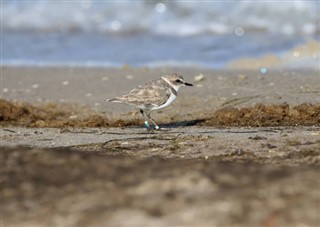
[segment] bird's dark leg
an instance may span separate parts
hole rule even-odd
[[[141,108],[140,111],[140,112],[143,116],[145,120],[145,122],[144,122],[148,130],[150,129],[150,125],[148,121],[148,117],[147,116]]]

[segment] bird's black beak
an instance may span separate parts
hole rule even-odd
[[[192,86],[194,85],[190,83],[186,83],[185,81],[184,85],[187,86]]]

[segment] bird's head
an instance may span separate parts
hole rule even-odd
[[[165,80],[177,91],[181,88],[179,87],[186,86],[193,86],[193,84],[185,82],[183,76],[176,74],[171,74],[161,77]]]

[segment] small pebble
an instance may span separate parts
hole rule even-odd
[[[8,88],[3,88],[3,93],[6,93],[10,90]]]
[[[243,80],[247,79],[247,76],[242,74],[240,74],[237,76],[239,80]]]
[[[133,75],[127,75],[126,78],[130,80],[133,79]]]
[[[35,89],[39,87],[39,84],[33,84],[32,87],[33,88]]]
[[[62,84],[63,86],[67,86],[69,83],[69,81],[63,81]]]
[[[91,97],[92,95],[92,93],[86,93],[85,96],[87,97]]]
[[[75,119],[79,117],[76,115],[72,115],[68,118],[71,119]]]
[[[276,148],[277,146],[267,143],[266,146],[270,149]]]
[[[241,149],[236,149],[237,154],[238,156],[242,155],[243,151],[243,149],[239,148]]]
[[[195,76],[194,79],[195,82],[199,82],[205,79],[204,75],[203,74],[199,74]]]
[[[100,78],[102,79],[100,80],[105,81],[109,80],[109,78],[105,76],[105,77]]]

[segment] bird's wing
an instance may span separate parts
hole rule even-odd
[[[142,85],[141,85],[136,88],[132,90],[127,94],[116,98],[118,100],[128,104],[138,105],[143,106],[146,108],[151,108],[155,106],[160,106],[164,104],[170,96],[171,94],[170,89],[168,89],[168,86],[166,82],[162,80],[154,80],[156,81],[151,81]]]

